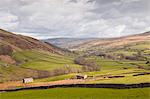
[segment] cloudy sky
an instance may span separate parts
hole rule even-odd
[[[150,31],[150,0],[0,0],[0,28],[4,29],[21,34],[30,36],[41,39],[45,38],[64,37],[101,37],[99,38],[108,37],[116,37],[125,35],[129,35],[143,32]]]

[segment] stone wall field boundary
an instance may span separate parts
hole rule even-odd
[[[106,88],[121,89],[126,89],[137,88],[141,88],[150,87],[150,83],[141,83],[139,84],[75,84],[61,85],[57,85],[43,86],[30,87],[20,88],[12,89],[4,90],[0,90],[0,92],[9,92],[13,91],[28,90],[42,89],[57,88]]]

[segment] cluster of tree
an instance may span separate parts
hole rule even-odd
[[[124,59],[131,60],[146,60],[146,59],[143,54],[142,52],[144,51],[138,50],[133,51],[138,53],[131,55],[126,55],[122,53],[113,54],[109,53],[101,52],[95,52],[92,54],[103,58],[105,58],[115,60],[120,60]]]
[[[92,55],[100,56],[98,57],[110,59],[114,60],[118,58],[112,54],[107,53],[103,52],[96,52]]]
[[[81,72],[79,69],[72,67],[68,65],[69,66],[63,66],[65,67],[55,69],[51,72],[53,76],[55,76],[65,74],[73,73],[77,73]]]
[[[95,61],[87,59],[86,59],[83,57],[78,57],[73,61],[77,64],[82,65],[82,70],[85,71],[100,71],[100,65],[98,65]]]
[[[13,52],[13,50],[11,46],[7,45],[0,45],[0,55],[7,55],[11,56]]]
[[[58,68],[51,71],[49,71],[37,70],[37,74],[39,74],[35,77],[33,78],[44,78],[48,77],[57,76],[65,74],[74,73],[78,73],[82,71],[78,69],[70,66],[68,65],[65,66],[61,68]]]
[[[132,60],[147,60],[146,56],[145,58],[142,52],[141,51],[137,51],[137,53],[130,56],[124,56],[125,59]]]
[[[138,60],[138,57],[136,56],[125,56],[125,59],[130,60]]]

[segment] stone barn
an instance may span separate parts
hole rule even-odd
[[[29,83],[33,82],[33,78],[25,78],[21,81],[23,81],[23,83]]]
[[[87,75],[76,75],[76,78],[79,79],[86,79],[87,77]]]

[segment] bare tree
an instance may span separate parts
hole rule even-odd
[[[82,65],[82,70],[85,71],[99,71],[100,69],[100,67],[95,61],[86,59],[82,57],[77,57],[79,58],[76,58],[74,62],[77,64]]]

